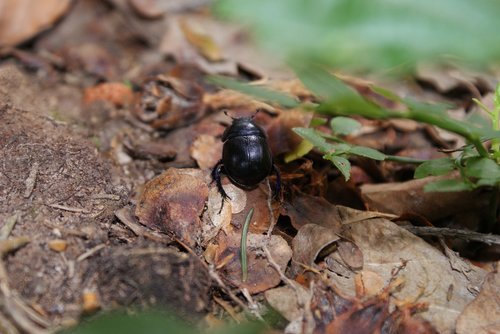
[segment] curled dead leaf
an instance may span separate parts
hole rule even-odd
[[[172,234],[190,246],[194,246],[201,236],[202,230],[200,217],[204,209],[206,200],[208,196],[208,187],[205,181],[205,176],[201,171],[193,169],[179,169],[171,168],[160,175],[146,183],[142,192],[139,197],[135,211],[135,214],[141,223],[151,228],[155,228],[167,233]]]
[[[315,261],[320,255],[325,256],[335,250],[337,246],[336,242],[340,239],[339,235],[333,229],[313,224],[307,224],[300,228],[293,240],[292,244],[293,254],[293,258],[295,262],[301,263],[309,266],[313,265]]]
[[[206,113],[206,109],[201,103],[203,91],[201,87],[195,82],[190,80],[185,80],[172,75],[160,75],[146,81],[142,86],[142,93],[135,106],[134,112],[139,119],[157,129],[171,129],[176,128],[190,124],[202,117]]]

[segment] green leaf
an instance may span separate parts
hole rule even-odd
[[[336,117],[331,119],[330,124],[333,133],[341,135],[347,135],[361,128],[361,124],[357,121],[351,118],[345,117]]]
[[[360,94],[320,66],[300,64],[292,64],[300,80],[314,93],[324,99],[324,100],[316,110],[326,114],[335,114],[347,116],[355,114],[370,118],[387,118],[389,115],[384,109],[364,99]]]
[[[371,85],[370,87],[372,91],[386,98],[391,101],[396,102],[402,102],[402,98],[390,90],[384,88],[379,86]]]
[[[268,102],[276,103],[280,105],[289,108],[297,107],[299,103],[294,97],[280,92],[274,91],[264,87],[252,85],[227,77],[216,75],[211,75],[207,77],[208,81],[220,86],[230,89],[238,91],[245,94],[250,95],[258,99]]]
[[[416,178],[422,178],[430,175],[435,176],[444,175],[450,172],[455,168],[455,164],[453,158],[442,158],[438,159],[434,159],[423,163],[416,168],[414,176]]]
[[[337,143],[339,144],[335,144],[331,145],[333,146],[334,153],[337,155],[348,153],[352,148],[352,146],[348,144],[344,143]]]
[[[498,178],[482,178],[484,179],[479,179],[476,183],[477,186],[498,186],[500,183],[500,179]]]
[[[349,151],[349,153],[369,158],[375,160],[385,160],[387,156],[381,152],[377,150],[368,147],[358,146],[353,146]]]
[[[494,101],[495,110],[497,111],[500,110],[500,83],[498,83],[495,90]]]
[[[350,173],[351,165],[349,161],[345,158],[341,156],[329,154],[323,156],[323,158],[332,161],[336,168],[337,167],[344,177],[347,182],[350,178]]]
[[[311,121],[309,125],[309,126],[313,128],[318,126],[323,125],[327,123],[327,120],[324,118],[318,117],[314,117]]]
[[[290,58],[314,61],[347,70],[389,70],[393,73],[400,73],[412,70],[418,61],[431,62],[441,62],[445,59],[450,58],[478,66],[483,66],[500,59],[500,44],[498,40],[498,19],[500,15],[500,2],[493,0],[429,0],[409,1],[338,0],[322,1],[284,0],[220,0],[216,2],[215,11],[253,28],[254,35],[261,44],[275,54]]]
[[[482,179],[495,179],[500,178],[500,166],[494,161],[490,159],[486,158],[481,158],[472,158],[466,161],[466,165],[464,169],[466,176],[471,177]]]
[[[59,334],[96,334],[119,333],[126,334],[145,333],[158,334],[162,333],[183,334],[195,334],[200,332],[193,327],[190,327],[178,320],[174,320],[172,316],[158,312],[143,312],[135,315],[131,315],[123,313],[113,313],[97,316],[91,321],[83,323],[77,327],[69,330],[64,330]]]
[[[473,186],[470,184],[460,179],[447,179],[445,180],[441,180],[434,182],[428,184],[424,186],[424,191],[431,192],[449,192],[468,191],[473,190]]]
[[[324,138],[315,130],[311,128],[293,128],[293,131],[303,138],[310,142],[312,144],[316,147],[322,152],[327,153],[334,150],[336,148],[331,144],[326,142],[325,138]]]
[[[296,148],[286,154],[284,158],[284,163],[288,163],[302,157],[311,151],[314,147],[314,146],[310,141],[306,140],[302,140]]]

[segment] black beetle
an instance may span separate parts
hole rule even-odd
[[[224,190],[221,183],[221,173],[226,174],[232,183],[241,188],[247,190],[255,189],[259,183],[274,172],[276,175],[276,185],[274,196],[279,197],[281,190],[281,179],[279,171],[273,161],[264,130],[252,121],[255,115],[250,117],[234,118],[232,124],[225,130],[221,139],[224,142],[222,158],[215,166],[212,171],[212,178],[216,183],[218,190],[221,194],[224,200],[229,197]]]

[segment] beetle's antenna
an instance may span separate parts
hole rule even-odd
[[[228,110],[226,109],[223,110],[223,111],[225,115],[229,117],[233,120],[237,119],[236,118],[228,114]]]

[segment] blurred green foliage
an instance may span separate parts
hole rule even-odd
[[[235,333],[242,334],[259,334],[265,331],[265,323],[249,322],[236,325],[227,325],[209,330],[198,328],[193,325],[189,325],[169,313],[157,311],[142,311],[133,314],[125,312],[114,312],[98,315],[84,321],[75,328],[67,329],[60,332],[57,334],[110,334],[114,333],[125,334],[200,334],[204,333],[215,334],[231,334]]]
[[[413,69],[416,62],[429,61],[436,62],[453,59],[474,66],[484,66],[490,62],[500,60],[500,40],[498,32],[498,19],[500,15],[500,1],[493,0],[315,0],[218,0],[214,8],[218,14],[249,26],[260,43],[274,54],[282,55],[287,61],[320,63],[337,68],[353,70],[389,71],[400,73]]]

